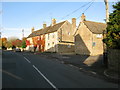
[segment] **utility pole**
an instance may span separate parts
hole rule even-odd
[[[108,0],[104,0],[105,4],[106,14],[106,25],[107,27],[107,23],[109,22],[109,9]],[[104,31],[104,39],[106,37],[107,29]]]
[[[104,0],[106,8],[106,25],[107,23],[108,21],[109,23],[109,9],[108,0]]]
[[[22,29],[22,40],[24,37],[24,29]]]
[[[1,38],[1,31],[0,33],[0,40]]]
[[[108,64],[107,51],[107,47],[105,43],[103,43],[103,47],[104,51],[103,56],[104,54],[104,63],[107,68],[108,68]],[[106,25],[107,27],[107,23],[109,22],[109,11],[108,0],[104,0],[105,4],[106,12]],[[103,38],[106,38],[107,30],[106,28],[105,31],[103,33]]]

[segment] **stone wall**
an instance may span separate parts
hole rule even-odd
[[[58,45],[58,53],[70,53],[74,52],[74,44],[68,44],[70,43],[66,44],[68,43],[62,43],[64,44],[61,43],[59,44]]]
[[[91,32],[91,29],[90,31],[84,23],[81,23],[81,24],[75,34],[75,53],[78,54],[93,55],[99,55],[103,54],[103,40],[102,42],[103,37],[102,34],[95,34]]]
[[[92,44],[92,50],[91,55],[99,55],[103,54],[103,40],[102,42],[103,38],[103,35],[101,34],[93,34],[92,37],[93,37]]]
[[[61,39],[61,41],[70,42],[74,42],[73,32],[72,27],[72,25],[68,22],[66,20],[66,24],[65,22],[64,24],[60,29],[59,31],[61,35],[60,36],[58,32],[58,37],[62,38]]]
[[[83,24],[85,23],[81,23],[81,24],[78,29],[75,35],[75,53],[78,54],[90,55],[92,51],[92,32],[86,27],[87,26]]]
[[[114,49],[109,49],[108,52],[108,68],[112,70],[116,71],[120,73],[120,50]]]

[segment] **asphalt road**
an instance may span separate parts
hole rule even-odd
[[[2,70],[1,69],[2,73],[2,88],[55,88],[56,90],[60,88],[118,88],[118,84],[113,83],[97,78],[84,74],[86,73],[81,72],[77,69],[71,66],[67,65],[64,64],[57,60],[48,59],[40,56],[41,55],[36,55],[32,53],[20,52],[7,51],[3,51],[2,56]]]

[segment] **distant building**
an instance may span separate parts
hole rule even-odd
[[[46,51],[47,52],[56,52],[63,53],[74,52],[74,39],[73,34],[74,30],[76,27],[76,20],[74,17],[72,20],[72,25],[70,22],[66,21],[60,22],[61,23],[56,23],[56,21],[54,18],[52,21],[52,25],[51,25],[47,27],[47,25],[45,24],[43,24],[43,28],[39,30],[36,31],[35,32],[33,27],[32,32],[28,37],[26,42],[27,44],[27,48],[25,49],[33,51],[33,47],[36,45],[37,45],[37,49],[35,50],[42,52]]]
[[[102,23],[95,22],[91,21],[86,21],[85,15],[83,14],[82,13],[81,20],[81,21],[77,29],[76,30],[75,35],[74,33],[75,39],[75,50],[76,54],[81,54],[90,55],[94,55],[103,54],[103,40],[102,42],[103,38],[103,32],[106,28],[106,24]]]

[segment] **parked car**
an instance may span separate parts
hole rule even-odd
[[[21,49],[19,48],[15,48],[14,51],[17,52],[21,52]]]

